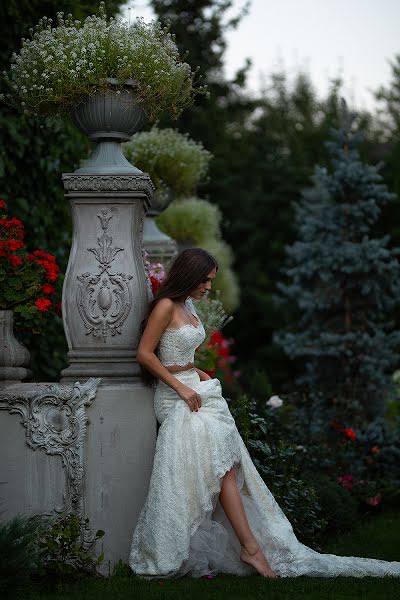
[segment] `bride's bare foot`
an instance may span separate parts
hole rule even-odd
[[[254,546],[247,547],[243,546],[240,554],[240,559],[244,562],[250,565],[256,569],[259,574],[265,577],[275,578],[279,577],[271,568],[259,545],[255,542]]]

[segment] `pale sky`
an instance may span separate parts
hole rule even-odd
[[[256,93],[269,75],[281,67],[290,79],[301,70],[305,70],[320,93],[325,95],[331,79],[340,75],[344,81],[344,94],[352,105],[358,108],[374,109],[375,104],[373,93],[381,84],[386,85],[390,82],[391,71],[389,62],[400,52],[400,0],[251,0],[250,11],[236,30],[227,32],[228,47],[225,55],[226,75],[230,78],[242,65],[246,57],[251,58],[253,65],[248,78],[248,88]],[[131,6],[131,16],[141,15],[147,21],[155,17],[147,0],[130,1],[127,6]],[[244,6],[245,0],[234,0],[234,8]]]

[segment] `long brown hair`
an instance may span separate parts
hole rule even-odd
[[[146,318],[142,321],[141,328],[141,334],[143,333],[150,315],[157,303],[164,298],[176,299],[186,297],[207,278],[208,274],[214,269],[218,270],[218,264],[216,259],[208,252],[201,248],[190,248],[181,252],[174,260],[167,274],[161,283],[154,297],[149,306]],[[146,385],[152,385],[157,381],[156,377],[141,365],[141,376]]]

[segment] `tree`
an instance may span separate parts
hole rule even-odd
[[[333,132],[331,140],[326,144],[333,169],[329,172],[326,168],[316,167],[312,178],[313,186],[303,192],[302,200],[296,204],[295,215],[297,241],[287,248],[287,264],[284,271],[289,281],[279,285],[283,300],[297,309],[298,325],[295,331],[281,332],[274,339],[292,359],[303,359],[306,368],[297,383],[310,389],[323,391],[330,400],[342,400],[348,405],[354,400],[362,404],[364,416],[369,418],[381,412],[390,391],[389,371],[397,362],[396,349],[400,342],[400,331],[395,331],[387,315],[399,304],[400,282],[400,249],[388,249],[389,237],[373,238],[373,229],[384,206],[395,197],[387,191],[377,167],[363,163],[359,156],[360,135],[355,129],[355,116],[350,114],[344,105],[340,128]]]
[[[376,97],[379,102],[378,119],[378,126],[375,135],[375,143],[372,149],[377,160],[383,160],[384,164],[382,173],[390,189],[397,194],[397,199],[388,207],[381,219],[381,227],[383,231],[391,230],[394,243],[400,244],[400,119],[400,54],[391,63],[392,75],[391,80],[386,88],[382,86],[377,92]]]

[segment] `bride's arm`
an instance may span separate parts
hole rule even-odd
[[[181,398],[186,402],[192,410],[197,410],[201,405],[201,400],[199,395],[193,390],[181,382],[171,373],[166,368],[155,354],[155,350],[161,337],[171,320],[173,315],[173,301],[165,297],[157,303],[150,315],[146,326],[140,341],[137,352],[137,361],[155,376],[176,391]]]

